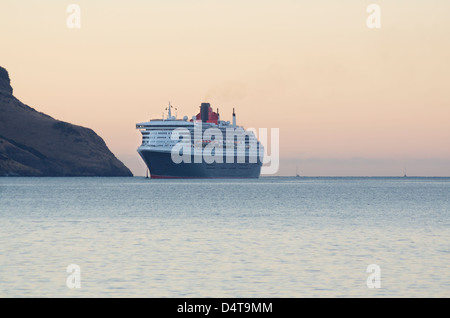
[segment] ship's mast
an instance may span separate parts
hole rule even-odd
[[[171,105],[169,100],[168,116],[169,119],[171,119]]]

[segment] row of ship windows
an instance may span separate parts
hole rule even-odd
[[[156,143],[148,142],[143,142],[143,145],[146,145],[154,147],[174,146],[178,143],[174,142]],[[206,144],[191,144],[191,147],[194,148],[205,148],[206,146]],[[214,147],[220,148],[227,149],[227,145],[223,144],[218,144]],[[246,149],[250,149],[250,145],[247,144],[243,146]],[[239,145],[236,145],[235,143],[234,148],[236,149],[240,149]]]
[[[171,131],[166,131],[168,132],[143,132],[144,135],[164,135],[171,134]]]
[[[177,143],[180,141],[176,140],[170,140],[166,139],[164,140],[150,139],[144,137],[143,139],[143,143]],[[214,142],[214,140],[211,141],[195,142],[197,144],[201,144],[205,145],[210,144],[216,144],[220,145],[221,144],[225,145],[228,144],[233,144],[233,141],[228,141]],[[245,140],[244,144],[250,144],[249,140]],[[234,144],[241,144],[241,142],[237,141],[235,141]]]
[[[166,137],[157,137],[154,136],[150,137],[143,137],[143,139],[169,139]]]

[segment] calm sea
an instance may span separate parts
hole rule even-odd
[[[0,178],[0,297],[450,297],[450,178],[315,178],[263,177],[258,180],[155,180],[135,178]],[[67,272],[67,267],[74,263],[80,271]],[[80,282],[80,288],[72,288],[71,282]]]

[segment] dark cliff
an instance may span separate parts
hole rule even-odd
[[[57,120],[24,104],[12,95],[13,91],[8,72],[0,66],[0,176],[132,176],[130,170],[114,156],[105,143],[93,130]]]

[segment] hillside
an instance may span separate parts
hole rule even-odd
[[[0,176],[132,176],[130,170],[120,161],[114,155],[108,148],[103,140],[91,129],[57,120],[24,104],[14,96],[8,72],[0,66]]]

